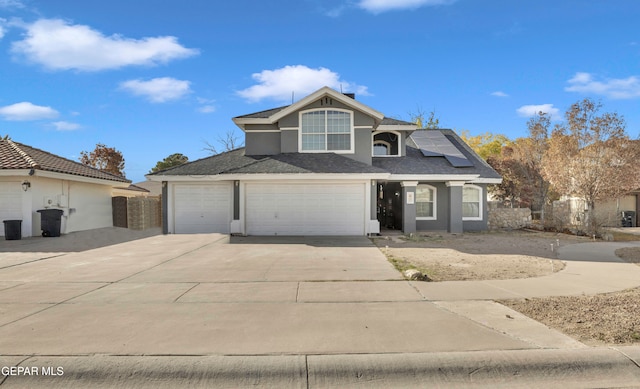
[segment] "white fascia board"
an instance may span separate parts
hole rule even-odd
[[[244,133],[245,129],[245,125],[248,124],[272,124],[272,121],[268,118],[233,118],[232,120]]]
[[[418,129],[418,125],[380,125],[376,128],[376,132],[401,131],[414,131]]]
[[[157,176],[157,175],[146,177],[152,181],[187,182],[205,182],[232,181],[236,180],[245,181],[284,180],[285,181],[308,180],[314,181],[317,180],[330,181],[359,180],[385,180],[389,178],[389,173],[347,173],[343,174],[315,173],[293,173],[289,174],[224,174],[220,175],[190,176]]]
[[[4,169],[0,170],[0,176],[26,176],[28,177],[31,169]]]
[[[130,183],[126,182],[121,182],[109,180],[81,176],[62,173],[45,171],[36,169],[33,176],[37,177],[41,177],[71,181],[87,183],[95,184],[100,185],[106,185],[115,188],[125,188],[129,187]]]
[[[282,118],[300,109],[313,102],[324,95],[328,95],[346,105],[363,112],[381,121],[385,117],[382,113],[347,96],[342,93],[338,92],[331,88],[325,86],[286,108],[276,113],[270,117],[271,123],[275,123]]]
[[[491,184],[499,184],[503,181],[502,180],[501,178],[479,178],[469,182],[472,183]]]
[[[388,179],[392,181],[410,181],[431,182],[454,181],[473,181],[480,176],[476,174],[474,175],[450,175],[428,174],[421,175],[411,174],[401,174],[397,175],[391,174]]]

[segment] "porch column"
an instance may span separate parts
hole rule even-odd
[[[416,232],[416,206],[415,202],[416,190],[418,183],[417,181],[401,181],[402,191],[402,200],[403,208],[402,206],[403,213],[402,217],[403,227],[403,233],[408,234]]]
[[[450,181],[445,183],[449,190],[449,194],[448,198],[449,202],[448,229],[449,233],[463,233],[462,208],[462,190],[465,182],[455,181]]]

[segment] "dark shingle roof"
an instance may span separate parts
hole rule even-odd
[[[383,125],[415,125],[415,123],[410,122],[392,118],[386,117],[384,117],[380,124]]]
[[[285,106],[279,107],[278,108],[274,108],[262,111],[244,115],[239,116],[236,118],[268,118],[275,114],[276,113],[288,107],[289,105]]]
[[[83,164],[63,158],[45,151],[6,139],[0,141],[0,170],[5,169],[31,169],[61,173],[85,177],[128,183],[132,182],[125,178],[101,171]]]
[[[245,156],[243,147],[235,150],[194,161],[162,171],[149,174],[158,176],[169,175],[191,175],[195,176],[202,175],[235,174],[277,174],[300,173],[304,174],[313,173],[347,174],[352,173],[387,173],[379,168],[333,153],[287,153],[275,155],[257,156]]]
[[[481,178],[485,178],[498,179],[502,177],[460,139],[454,131],[450,130],[426,130],[429,131],[441,131],[445,136],[455,147],[461,151],[464,155],[473,165],[469,167],[455,167],[442,156],[425,157],[415,145],[410,138],[408,138],[405,157],[384,158],[383,157],[373,158],[373,166],[380,168],[393,174],[441,174],[445,175],[468,174],[479,174]]]

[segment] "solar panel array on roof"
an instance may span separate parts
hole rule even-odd
[[[437,130],[420,130],[415,132],[410,136],[425,157],[436,157],[440,156],[445,157],[450,164],[455,167],[470,167],[474,166],[454,144],[441,132]]]

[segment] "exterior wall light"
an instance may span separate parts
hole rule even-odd
[[[31,183],[28,181],[24,181],[22,184],[22,188],[25,192],[31,187]]]

